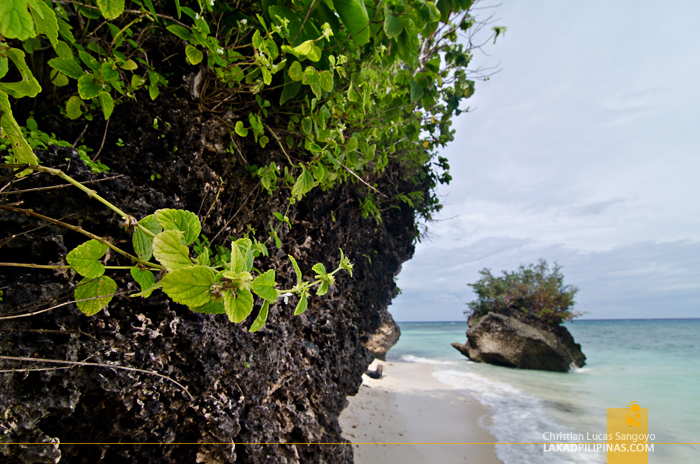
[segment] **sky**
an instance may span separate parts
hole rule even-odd
[[[671,318],[700,317],[700,32],[700,2],[690,0],[664,3],[645,1],[504,0],[496,9],[479,11],[480,17],[494,13],[493,25],[508,27],[505,35],[475,54],[471,68],[494,67],[500,71],[485,82],[477,81],[475,95],[468,100],[470,111],[455,118],[455,141],[439,154],[449,159],[453,181],[438,190],[445,208],[429,226],[429,238],[418,244],[413,259],[405,263],[396,283],[402,291],[389,308],[396,321],[459,321],[475,295],[467,284],[477,282],[481,268],[489,268],[497,275],[543,259],[561,264],[566,284],[578,287],[576,310],[584,313],[581,319]]]

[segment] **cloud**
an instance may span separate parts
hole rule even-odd
[[[496,9],[496,23],[508,26],[508,34],[484,54],[475,53],[474,66],[504,68],[487,82],[477,82],[476,94],[467,103],[478,110],[463,114],[454,121],[455,141],[440,153],[449,159],[453,182],[439,190],[444,199],[442,218],[454,218],[430,224],[431,240],[418,245],[415,259],[405,265],[397,283],[404,291],[390,309],[399,320],[461,320],[464,304],[473,297],[467,283],[477,281],[479,269],[513,270],[542,258],[564,264],[567,282],[580,287],[579,306],[591,318],[700,317],[700,191],[698,187],[700,132],[700,89],[694,77],[700,74],[700,60],[688,60],[700,45],[694,22],[700,13],[700,2],[683,2],[683,15],[672,9],[658,9],[653,2],[644,1],[633,10],[618,2],[577,3],[543,0],[538,3],[507,0]],[[647,27],[649,11],[655,11],[654,28]]]
[[[578,207],[574,209],[574,214],[583,215],[599,215],[610,208],[611,206],[625,202],[621,199],[610,199],[612,200],[601,201],[593,203],[589,203]]]
[[[419,249],[414,259],[405,264],[397,283],[402,292],[389,309],[398,321],[443,320],[447,321],[462,320],[466,302],[476,297],[467,285],[479,280],[479,270],[489,268],[498,275],[502,270],[513,271],[521,265],[535,263],[541,258],[562,265],[565,283],[579,288],[576,309],[585,313],[586,319],[634,318],[700,317],[700,243],[688,241],[662,242],[642,242],[601,252],[583,252],[556,245],[543,246],[532,241],[502,237],[492,237],[461,248],[446,250],[424,247]]]

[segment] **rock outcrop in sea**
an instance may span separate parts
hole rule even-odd
[[[580,367],[585,364],[585,356],[582,352],[580,344],[576,343],[565,326],[540,323],[530,320],[519,318],[512,314],[502,314],[491,312],[480,318],[470,317],[468,323],[470,327],[466,333],[468,341],[464,344],[452,342],[452,346],[465,356],[476,362],[483,362],[508,367],[564,372],[569,371],[572,366]]]
[[[374,334],[370,335],[368,341],[364,345],[372,354],[376,358],[385,362],[386,353],[397,343],[401,333],[399,327],[388,312],[380,312],[381,322]]]

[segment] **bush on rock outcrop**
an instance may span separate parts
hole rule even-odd
[[[537,265],[521,266],[517,272],[503,272],[503,277],[494,277],[488,269],[481,270],[482,279],[471,285],[478,296],[477,300],[469,303],[467,339],[466,344],[452,343],[453,347],[474,361],[512,367],[567,372],[572,366],[579,367],[585,365],[585,357],[567,329],[560,324],[580,315],[572,310],[577,289],[563,283],[563,277],[556,263],[551,272],[546,261],[540,261]]]

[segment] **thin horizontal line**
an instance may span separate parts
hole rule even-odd
[[[550,444],[555,445],[559,444],[563,445],[596,444],[613,444],[615,443],[599,442],[573,443],[574,442],[272,442],[268,443],[255,442],[251,443],[245,442],[215,442],[187,443],[173,442],[169,443],[153,442],[138,443],[118,442],[94,443],[72,443],[68,442],[50,443],[4,443],[0,442],[0,445],[85,445],[345,445],[349,444],[354,445],[539,445]],[[661,442],[659,443],[646,443],[657,445],[700,445],[700,442]]]

